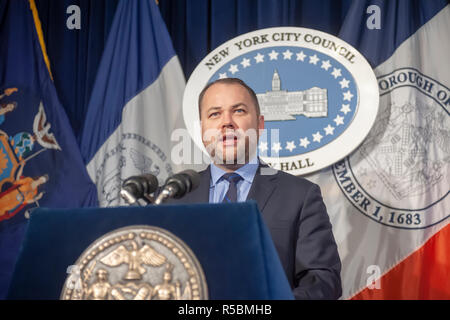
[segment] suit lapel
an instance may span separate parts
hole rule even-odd
[[[247,197],[247,200],[256,200],[259,209],[262,213],[269,199],[272,195],[276,187],[277,174],[271,175],[261,175],[261,167],[267,168],[271,170],[267,165],[261,164],[258,169],[255,175],[251,188]]]
[[[200,172],[199,171],[200,177],[200,183],[198,187],[198,188],[187,194],[186,195],[183,199],[184,202],[189,203],[208,203],[209,201],[209,194],[211,174],[210,172],[210,168],[209,166],[204,170]]]

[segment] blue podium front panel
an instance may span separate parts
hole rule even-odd
[[[206,278],[210,299],[293,299],[292,293],[269,233],[259,213],[255,202],[233,204],[162,205],[162,206],[75,209],[36,209],[30,219],[26,235],[16,267],[9,291],[8,299],[59,299],[67,274],[67,268],[75,263],[82,253],[93,242],[105,234],[123,227],[135,225],[149,225],[162,228],[172,233],[187,244],[200,262]]]

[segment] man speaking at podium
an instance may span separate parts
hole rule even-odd
[[[341,264],[328,215],[318,186],[302,178],[272,169],[260,161],[256,154],[260,130],[264,129],[264,118],[261,114],[257,98],[253,90],[240,79],[226,78],[208,84],[199,95],[199,110],[203,143],[214,162],[205,170],[200,172],[201,178],[199,187],[178,200],[173,199],[169,202],[195,203],[204,202],[214,203],[227,202],[240,202],[252,199],[256,201],[263,218],[269,229],[280,259],[296,299],[338,299],[342,293],[340,276]]]

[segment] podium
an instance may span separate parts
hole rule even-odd
[[[165,229],[183,241],[191,250],[198,260],[203,270],[207,283],[209,299],[229,300],[242,299],[254,300],[265,299],[293,299],[292,291],[280,262],[269,232],[262,219],[255,201],[251,201],[244,203],[222,204],[169,205],[138,207],[97,208],[71,209],[53,209],[39,208],[32,213],[13,276],[9,290],[8,299],[59,299],[68,274],[67,270],[94,241],[113,230],[134,225],[148,225]]]

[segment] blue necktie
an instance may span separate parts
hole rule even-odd
[[[242,178],[239,174],[232,172],[234,173],[227,173],[222,176],[223,178],[229,182],[229,187],[227,192],[222,202],[223,203],[230,203],[237,202],[237,184]]]

